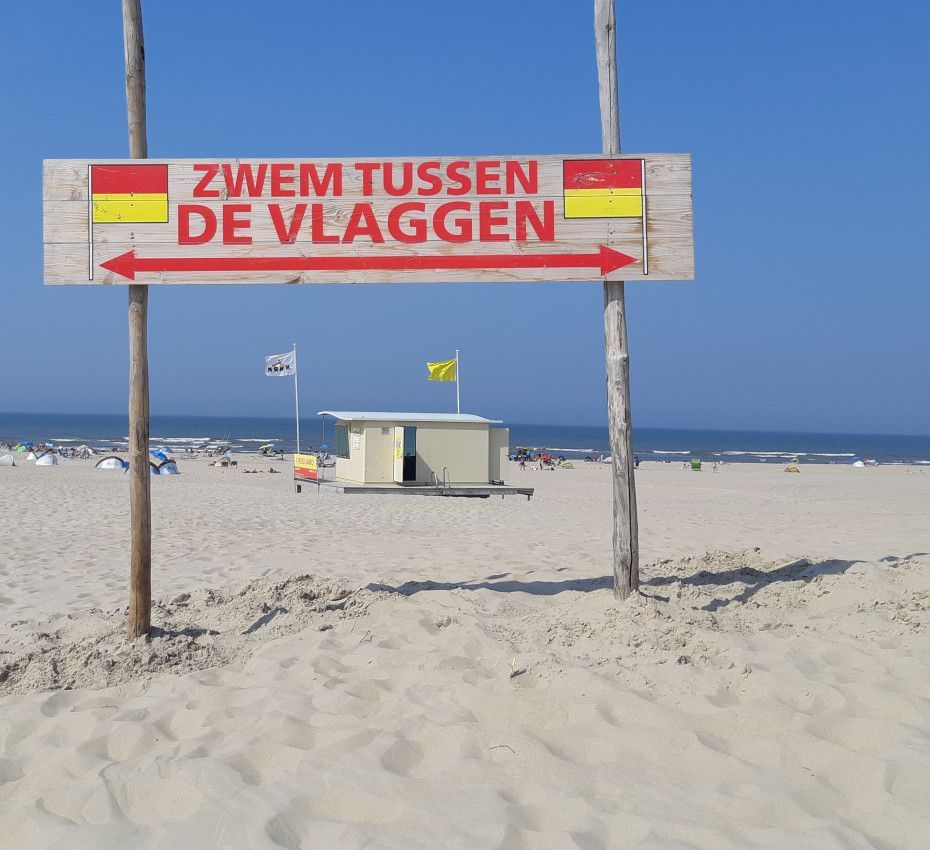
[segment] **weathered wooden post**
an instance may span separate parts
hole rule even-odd
[[[629,377],[629,359],[625,304],[624,282],[604,281],[604,312],[606,380],[610,442],[613,459],[612,470],[613,496],[613,555],[614,593],[624,599],[639,588],[639,557]],[[603,153],[611,158],[619,155],[621,150],[616,49],[616,23],[615,0],[595,0],[595,32]]]
[[[129,288],[129,437],[130,472],[131,556],[130,593],[128,620],[128,636],[131,640],[149,632],[151,610],[151,505],[149,451],[150,420],[147,347],[147,313],[148,289],[147,285],[131,284]],[[126,81],[126,94],[130,156],[136,158],[147,158],[145,63],[141,0],[122,0]]]

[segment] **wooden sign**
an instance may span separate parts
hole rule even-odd
[[[690,156],[677,153],[617,156],[513,156],[470,158],[314,160],[45,160],[43,181],[45,284],[500,282],[693,279],[693,241]]]

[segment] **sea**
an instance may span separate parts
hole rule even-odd
[[[851,463],[858,459],[872,459],[881,464],[930,464],[930,436],[683,429],[641,427],[634,429],[634,449],[641,460],[680,462],[693,458],[739,463],[781,463],[795,457],[802,463]],[[175,451],[227,442],[234,452],[256,451],[261,444],[271,443],[284,452],[293,452],[296,446],[294,420],[282,418],[153,415],[151,419],[151,446],[167,446]],[[125,450],[128,439],[126,415],[19,413],[0,413],[0,444],[29,440],[48,443],[65,448],[85,444],[95,448]],[[543,449],[573,459],[610,454],[607,426],[592,426],[508,423],[511,448]],[[315,417],[301,421],[301,446],[305,451],[333,442],[333,420]]]

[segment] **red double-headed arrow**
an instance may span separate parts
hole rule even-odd
[[[203,257],[172,257],[152,258],[136,256],[135,251],[126,252],[100,265],[104,268],[130,280],[135,280],[136,274],[146,272],[261,272],[314,270],[319,271],[407,270],[542,268],[599,268],[601,276],[635,262],[635,258],[601,245],[599,252],[584,254],[523,254],[379,256]]]

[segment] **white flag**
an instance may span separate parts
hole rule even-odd
[[[265,372],[267,376],[290,376],[294,375],[296,370],[295,353],[293,350],[283,354],[266,356],[265,361]]]

